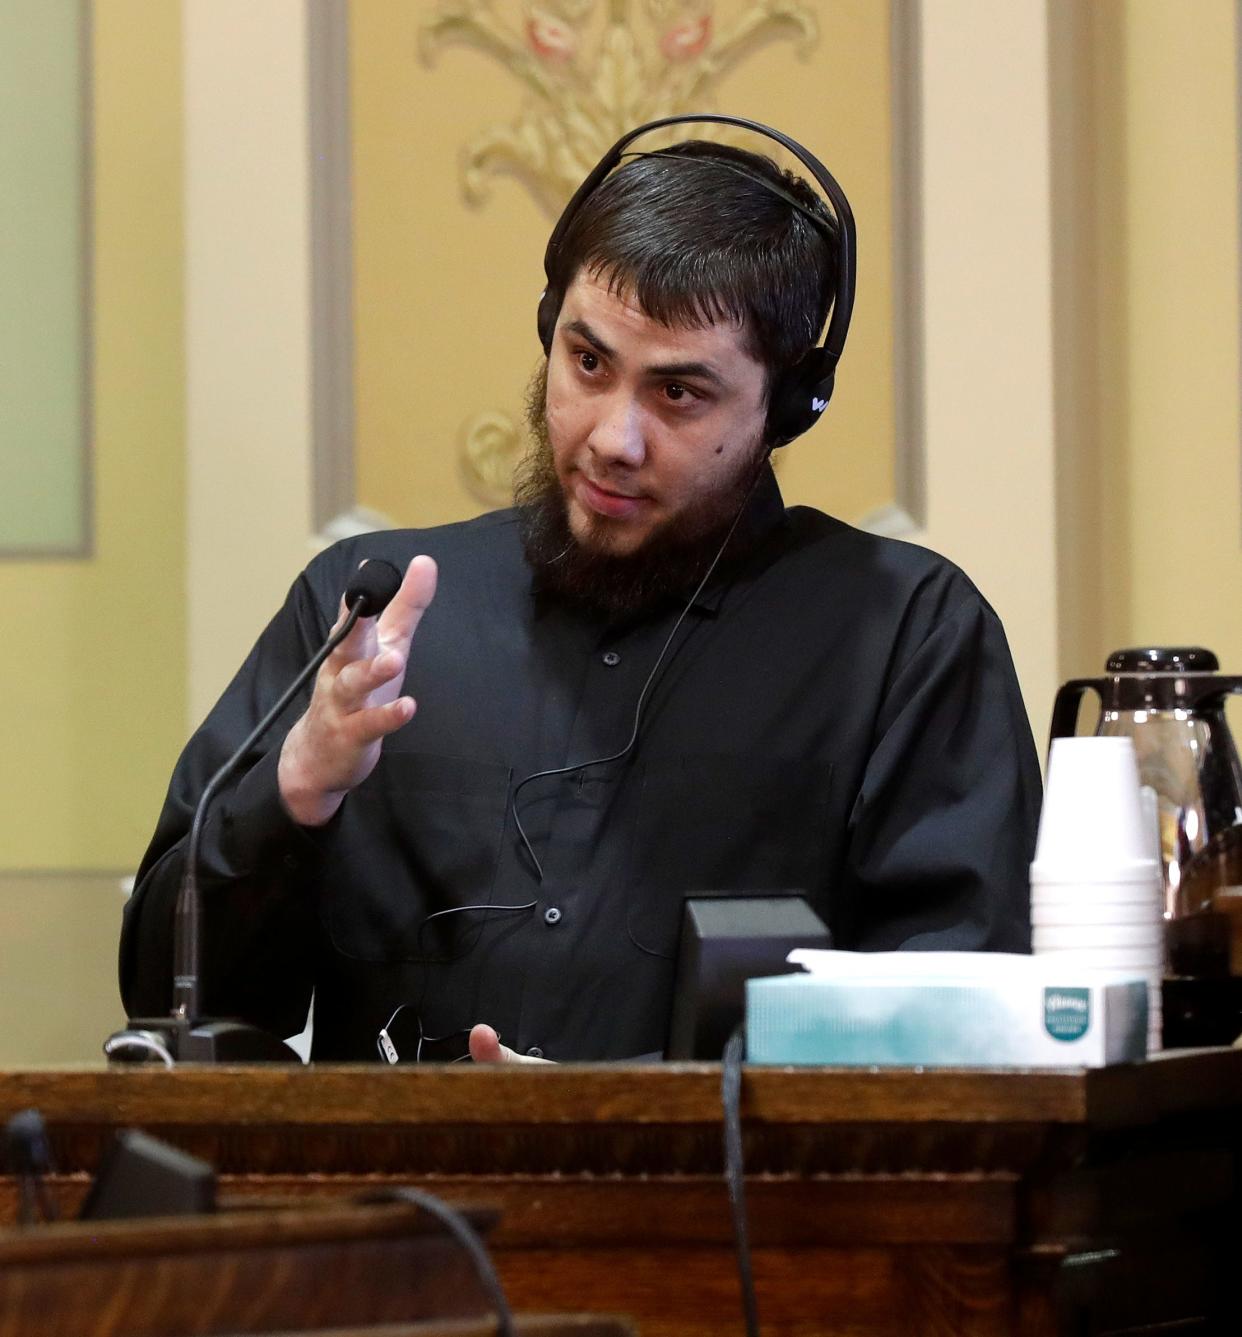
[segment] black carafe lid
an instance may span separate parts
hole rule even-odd
[[[1149,647],[1121,649],[1112,653],[1106,662],[1106,673],[1184,673],[1217,672],[1219,668],[1218,656],[1203,647]]]

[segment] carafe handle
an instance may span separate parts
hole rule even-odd
[[[1093,689],[1099,696],[1103,705],[1103,696],[1101,679],[1080,679],[1067,681],[1058,691],[1054,703],[1050,729],[1049,746],[1053,740],[1062,737],[1071,737],[1075,734],[1081,699],[1086,689]]]
[[[1242,694],[1242,677],[1213,676],[1202,696],[1195,701],[1195,706],[1212,701],[1223,706],[1224,698],[1232,694]]]

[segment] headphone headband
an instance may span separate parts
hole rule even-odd
[[[782,146],[807,169],[831,204],[836,220],[836,272],[830,319],[822,347],[816,350],[821,377],[827,377],[831,394],[831,378],[844,347],[854,304],[856,280],[856,231],[852,210],[842,188],[821,161],[806,148],[776,129],[755,121],[725,114],[701,113],[665,117],[644,124],[624,134],[601,159],[578,187],[553,229],[545,253],[545,272],[551,293],[552,277],[558,252],[569,227],[584,202],[621,161],[628,146],[641,135],[669,126],[690,123],[726,124],[753,132]],[[815,415],[823,411],[817,397]]]

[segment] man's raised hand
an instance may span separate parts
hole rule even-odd
[[[282,802],[295,821],[304,826],[323,826],[337,811],[346,794],[370,775],[378,759],[383,738],[408,722],[416,711],[413,697],[400,695],[413,636],[436,591],[437,568],[430,556],[417,556],[409,563],[399,590],[378,618],[359,620],[347,638],[331,653],[318,672],[309,708],[289,732],[282,747],[278,767],[278,783]],[[343,605],[337,626],[345,619]]]

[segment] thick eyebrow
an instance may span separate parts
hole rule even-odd
[[[566,332],[576,334],[590,344],[597,351],[605,357],[615,357],[615,352],[584,320],[578,319],[567,323],[562,327]]]
[[[708,363],[692,361],[674,363],[654,364],[644,369],[645,374],[652,377],[680,379],[701,379],[723,389],[727,383],[715,368]],[[587,322],[580,319],[566,323],[562,328],[567,332],[578,335],[604,357],[615,358],[615,352],[593,329]]]
[[[706,381],[719,388],[727,388],[725,380],[710,364],[699,362],[686,362],[652,365],[646,369],[647,374],[654,377],[673,379],[696,379]]]

